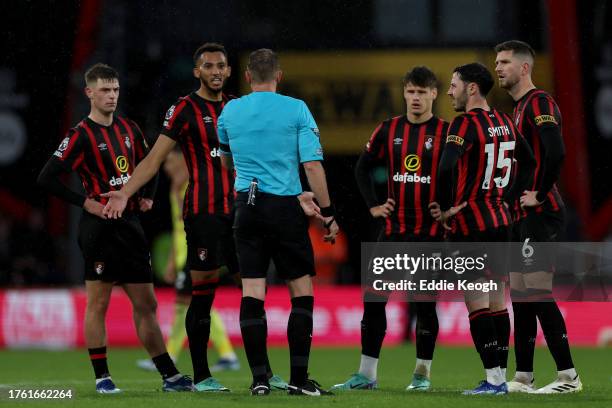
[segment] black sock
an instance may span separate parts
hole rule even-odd
[[[549,349],[556,364],[558,371],[574,368],[570,350],[565,322],[563,317],[555,301],[552,300],[547,302],[538,302],[533,304]]]
[[[412,304],[416,307],[417,322],[416,327],[416,357],[425,360],[432,360],[434,352],[437,335],[439,330],[439,326],[435,302],[420,302]]]
[[[268,332],[267,319],[266,314],[264,309],[262,318],[264,322],[265,333],[265,337],[266,341],[265,340],[266,348],[266,354],[265,352],[266,359],[265,364],[266,362],[266,375],[269,380],[273,375],[273,372],[270,364],[267,349],[267,340]]]
[[[525,372],[533,372],[533,365],[535,344],[537,333],[537,319],[535,311],[534,303],[528,302],[512,302],[514,318],[514,342],[516,366],[516,371]]]
[[[89,348],[88,351],[89,355],[94,371],[96,380],[97,379],[111,376],[107,365],[106,346],[97,348]]]
[[[264,316],[264,301],[251,297],[243,297],[241,301],[240,314],[240,325],[245,351],[253,377],[253,382],[266,382],[269,363],[266,348],[266,328]]]
[[[498,351],[498,358],[501,368],[503,369],[507,368],[507,364],[509,349],[509,341],[511,328],[510,327],[510,320],[508,310],[504,308],[504,310],[493,312],[491,314],[497,335]]]
[[[179,373],[174,363],[167,352],[152,358],[152,360],[163,379],[166,379],[175,375]]]
[[[489,369],[499,366],[497,347],[497,337],[494,324],[491,315],[490,309],[484,308],[475,311],[469,314],[470,330],[476,349],[480,355],[484,368]]]
[[[361,336],[362,354],[374,358],[379,358],[381,348],[386,332],[387,325],[385,307],[386,309],[386,302],[364,302],[364,312],[361,324]]]
[[[312,318],[314,300],[313,296],[300,296],[291,299],[292,307],[288,322],[287,330],[287,334],[290,352],[290,365],[291,369],[290,382],[293,385],[300,385],[304,384],[307,378],[308,364],[312,339],[313,323],[313,316]]]
[[[211,376],[208,365],[207,352],[207,347],[210,335],[210,312],[214,300],[215,290],[218,283],[218,278],[213,278],[205,280],[194,281],[192,291],[192,298],[186,316],[186,330],[188,338],[194,374],[194,385]]]

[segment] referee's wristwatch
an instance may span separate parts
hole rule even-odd
[[[332,218],[329,222],[324,223],[325,228],[329,228],[333,223],[335,220],[335,209],[333,205],[331,205],[327,207],[322,207],[320,208],[321,216],[325,218],[333,217]]]

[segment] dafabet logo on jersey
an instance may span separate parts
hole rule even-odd
[[[394,174],[393,179],[395,182],[412,183],[418,183],[431,184],[431,176],[422,176],[414,173],[420,170],[421,166],[421,158],[415,154],[411,154],[406,156],[403,162],[404,166],[406,170],[403,174],[398,172]]]

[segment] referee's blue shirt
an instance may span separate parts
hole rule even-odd
[[[305,103],[301,100],[271,92],[252,92],[251,94],[232,100],[226,104],[218,120],[218,136],[222,154],[232,154],[236,171],[235,190],[239,192],[247,191],[253,179],[258,179],[258,191],[281,196],[299,195],[302,191],[299,173],[299,163],[324,160],[316,123]]]

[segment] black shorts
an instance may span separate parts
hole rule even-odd
[[[232,217],[223,215],[198,214],[187,216],[184,221],[188,250],[186,270],[208,271],[217,270],[222,265],[226,265],[231,275],[238,272],[238,266],[232,232]]]
[[[235,201],[234,233],[239,264],[242,278],[265,278],[272,258],[280,278],[286,280],[293,280],[306,275],[314,276],[315,272],[313,251],[308,232],[308,219],[295,196],[279,196],[262,193],[258,194],[255,205],[247,205],[247,193],[239,193]]]
[[[501,226],[497,228],[488,229],[484,231],[471,231],[469,235],[464,235],[460,233],[455,234],[451,234],[449,238],[451,253],[455,252],[452,245],[453,242],[462,243],[491,243],[495,245],[487,246],[475,246],[471,249],[462,251],[458,255],[462,257],[471,257],[473,258],[486,256],[486,267],[484,271],[480,270],[476,270],[462,273],[461,277],[468,281],[485,280],[492,279],[499,280],[504,282],[508,280],[510,253],[510,242],[512,230],[510,226]],[[499,245],[504,243],[508,243],[508,245]]]
[[[84,211],[80,219],[78,243],[83,255],[85,263],[85,280],[100,280],[105,282],[124,283],[152,283],[153,277],[151,268],[149,247],[139,219],[135,214],[124,214],[122,218],[115,220],[105,220]]]
[[[175,289],[177,295],[192,295],[192,282],[191,275],[189,269],[185,268],[184,270],[178,272],[175,282]]]
[[[538,271],[551,271],[554,269],[556,249],[554,243],[558,242],[564,229],[564,210],[556,212],[541,212],[543,213],[530,212],[523,218],[519,220],[514,224],[512,236],[512,241],[522,243],[530,248],[522,248],[520,255],[513,256],[512,271],[528,273]],[[537,243],[547,243],[544,247],[538,247]]]

